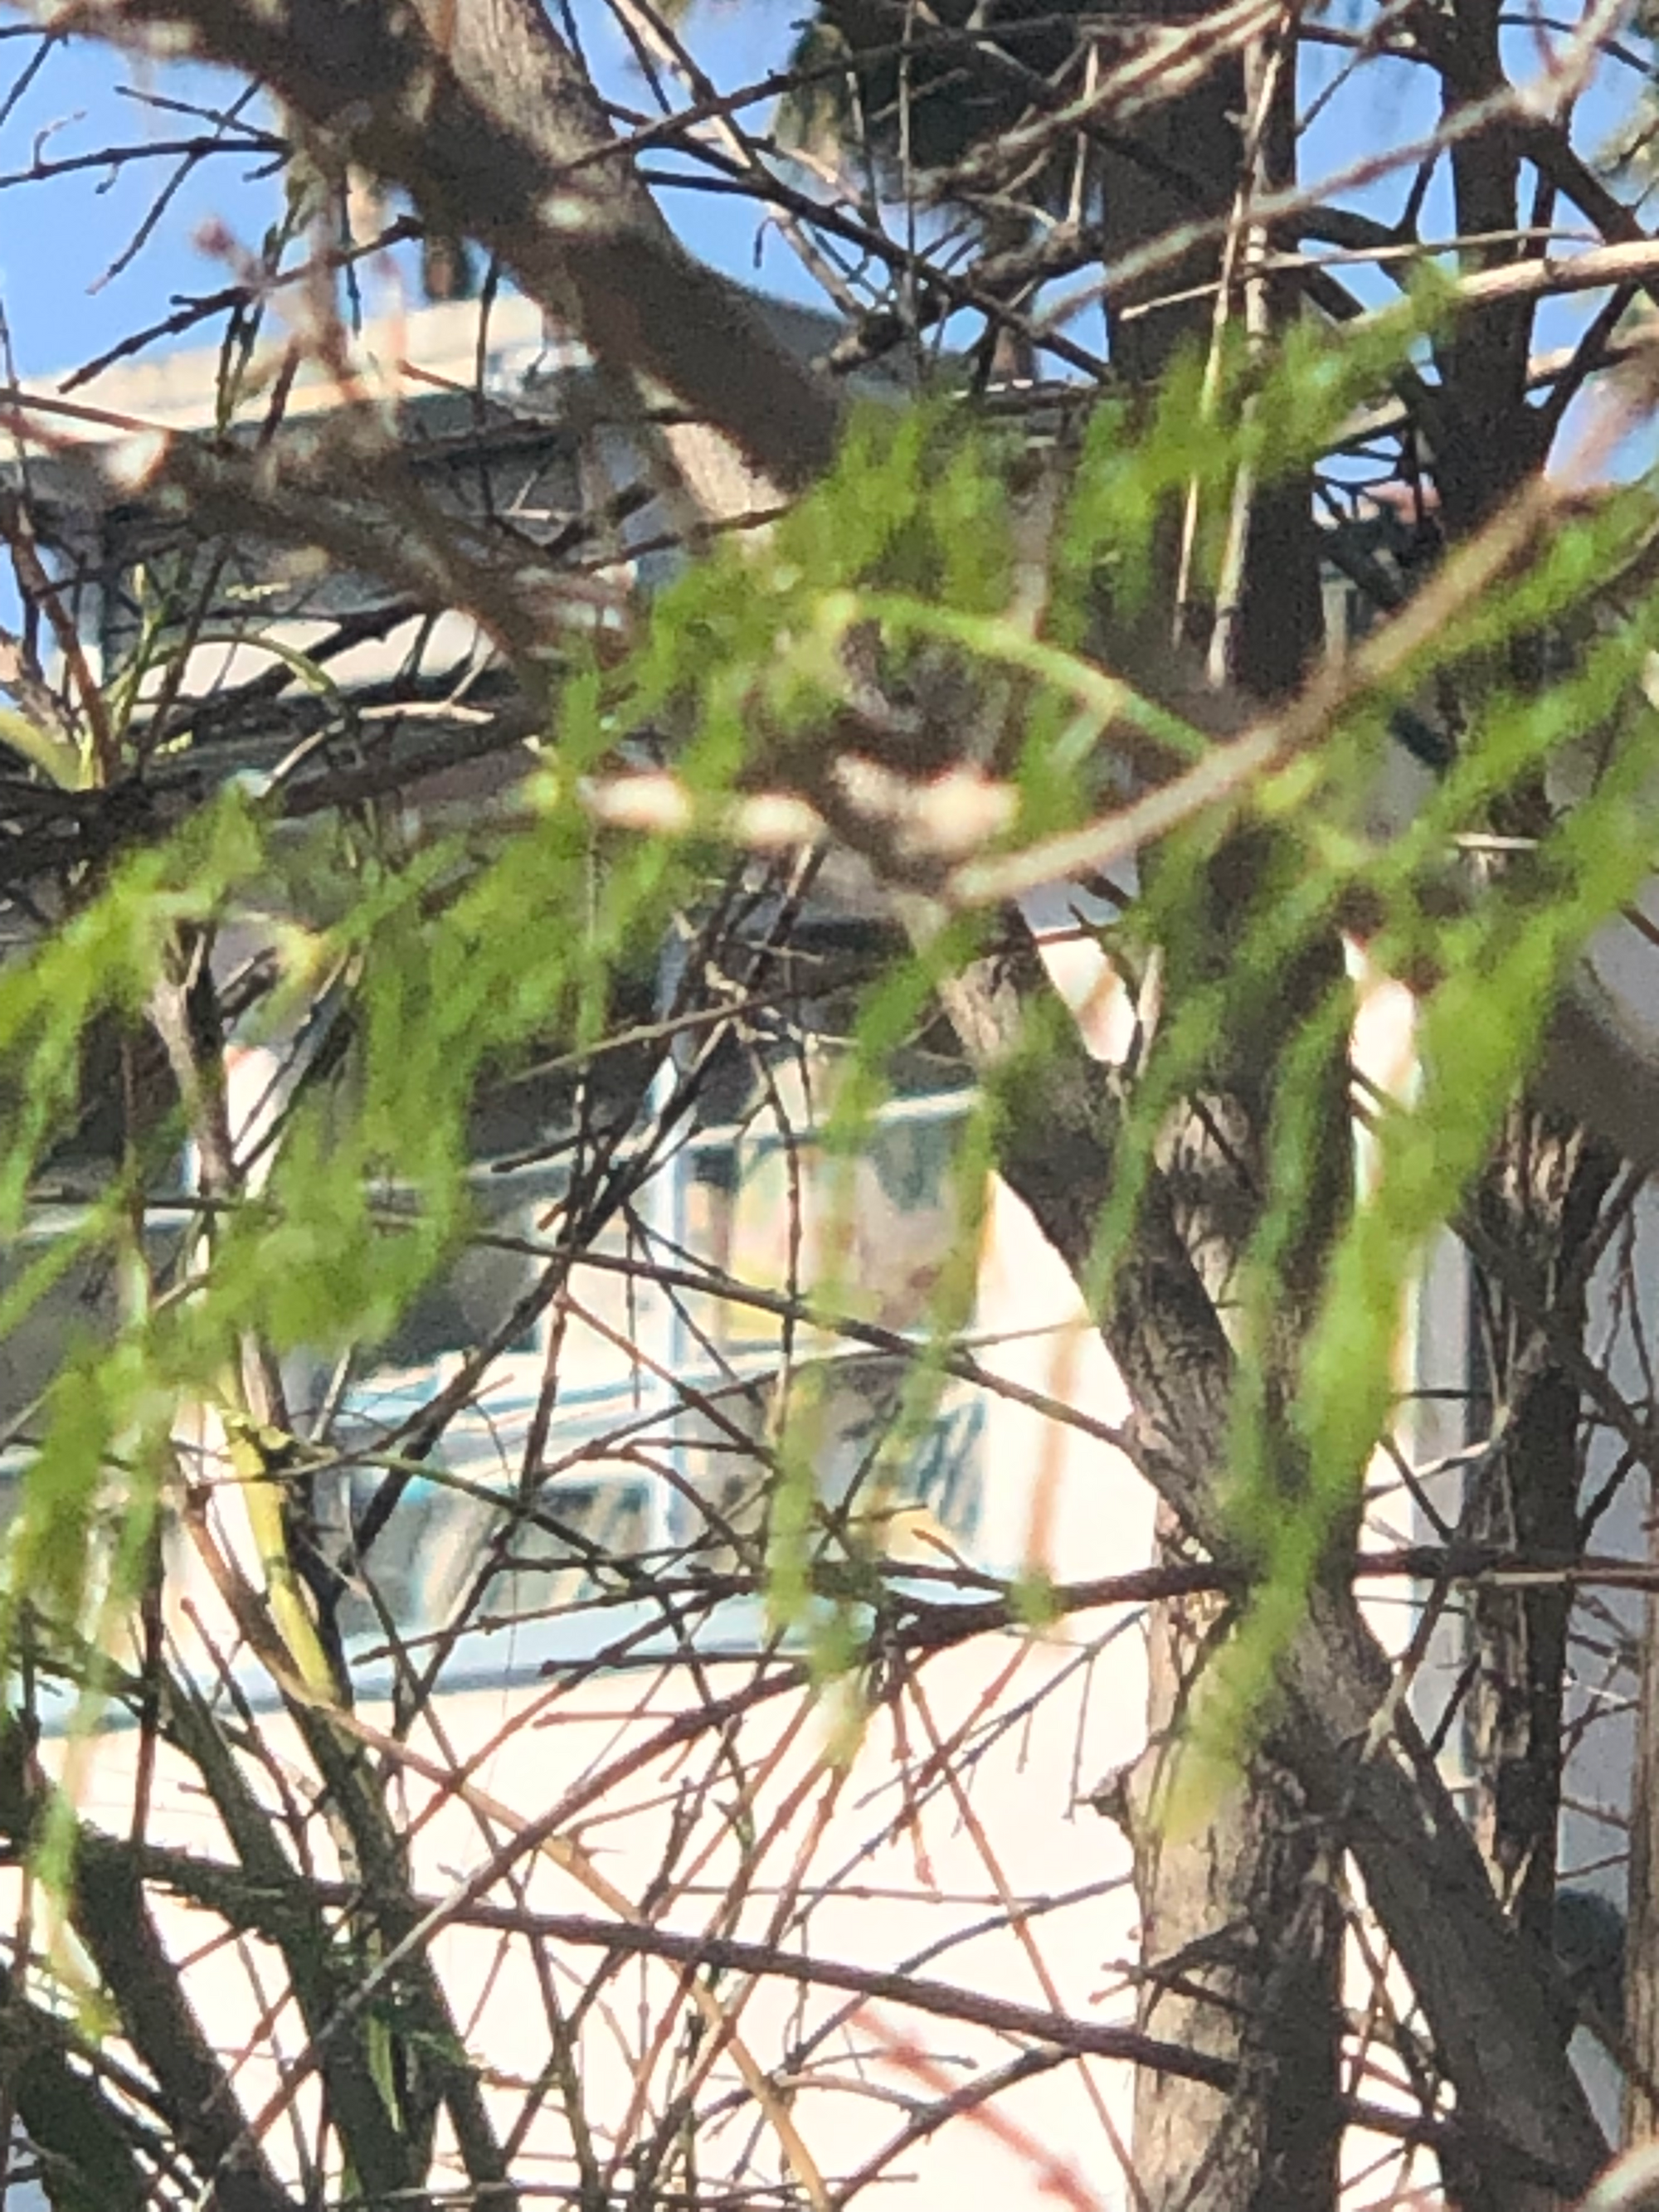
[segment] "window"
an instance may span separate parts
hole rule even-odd
[[[786,1408],[811,1453],[820,1498],[830,1512],[866,1496],[915,1364],[902,1347],[924,1338],[957,1231],[954,1144],[969,1093],[935,1083],[892,1101],[851,1158],[832,1156],[817,1133],[817,1104],[830,1067],[770,1069],[758,1100],[731,1123],[693,1129],[643,1191],[633,1221],[616,1225],[571,1270],[565,1293],[494,1362],[442,1437],[429,1473],[414,1473],[362,1567],[379,1606],[406,1635],[441,1629],[464,1607],[483,1620],[545,1613],[627,1571],[617,1564],[647,1551],[720,1571],[762,1534],[775,1438]],[[471,1249],[350,1383],[337,1431],[367,1454],[337,1484],[325,1511],[338,1532],[361,1514],[395,1460],[399,1430],[455,1381],[467,1356],[538,1278],[544,1260],[484,1245]],[[964,1387],[948,1382],[887,1477],[908,1510],[922,1508],[957,1543],[970,1545],[979,1511],[983,1411]],[[557,1190],[546,1174],[477,1180],[493,1196],[493,1226],[532,1245]],[[817,1304],[880,1334],[875,1343],[847,1338],[799,1309]],[[526,1476],[526,1459],[549,1371],[556,1391],[538,1459]],[[379,1635],[380,1613],[366,1592],[350,1601],[350,1632]]]

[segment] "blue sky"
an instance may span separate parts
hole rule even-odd
[[[228,281],[225,264],[198,250],[198,238],[210,220],[222,220],[242,244],[253,246],[279,204],[278,188],[246,155],[220,155],[184,179],[132,266],[100,283],[179,163],[161,153],[113,174],[101,168],[0,188],[0,282],[19,369],[31,379],[70,366],[169,310],[174,295],[210,294]],[[145,94],[226,107],[240,88],[230,75],[198,67],[148,69],[90,41],[53,50],[0,130],[0,182],[26,175],[34,161],[89,155],[108,145],[159,147],[204,126],[143,103]],[[694,27],[697,52],[723,83],[735,85],[763,75],[788,50],[790,12],[763,4],[713,9]],[[728,197],[681,191],[672,194],[672,216],[696,252],[753,282],[758,226],[752,208]],[[606,9],[586,0],[577,11],[592,60],[611,95],[643,109],[652,103]],[[803,298],[817,296],[787,246],[761,232],[759,282]],[[13,83],[34,41],[15,36],[0,44],[0,100]],[[24,21],[16,9],[0,4],[0,27],[9,31]]]
[[[91,41],[51,50],[0,128],[0,288],[19,370],[32,381],[71,368],[138,327],[159,321],[181,295],[209,295],[228,280],[227,259],[203,250],[209,225],[250,251],[279,206],[279,185],[246,153],[225,153],[183,176],[165,143],[204,127],[154,104],[161,96],[225,109],[242,88],[219,70],[149,67]],[[1433,129],[1432,76],[1402,61],[1370,64],[1321,113],[1303,149],[1303,176],[1328,175],[1379,148]],[[667,211],[696,252],[749,283],[804,299],[822,299],[787,244],[745,198],[671,190]],[[687,30],[699,61],[726,89],[762,80],[787,56],[802,0],[703,0]],[[574,0],[582,39],[605,91],[634,108],[653,112],[653,99],[604,0]],[[1631,75],[1611,65],[1580,110],[1574,135],[1587,154],[1604,141],[1636,88]],[[84,156],[113,143],[158,150],[119,171],[97,168],[13,185],[37,160]],[[0,0],[0,100],[35,47],[17,8]],[[1563,301],[1544,309],[1536,334],[1541,348],[1565,344],[1595,301]],[[1395,176],[1346,199],[1389,220],[1400,207],[1406,178]],[[1344,59],[1332,49],[1310,49],[1303,74],[1305,100]],[[1452,222],[1443,176],[1424,211],[1426,234],[1446,238]],[[112,273],[164,185],[171,193],[131,264]],[[1387,300],[1390,283],[1368,270],[1342,270],[1362,299]],[[1537,67],[1530,31],[1515,31],[1512,64],[1522,74]],[[1336,0],[1333,22],[1358,20],[1351,0]],[[211,343],[217,325],[201,325],[179,343]],[[1100,341],[1093,315],[1079,331],[1091,348]]]
[[[209,219],[221,220],[244,245],[253,246],[276,205],[276,186],[248,155],[222,155],[184,179],[131,268],[100,282],[179,164],[162,154],[112,175],[99,170],[0,189],[0,281],[19,368],[31,379],[70,366],[167,311],[175,295],[209,293],[228,280],[226,267],[197,244]],[[33,159],[89,154],[109,143],[155,147],[200,126],[143,103],[147,93],[224,107],[239,89],[231,77],[197,68],[155,70],[89,42],[53,50],[0,130],[0,178],[26,173]],[[1343,168],[1370,149],[1431,127],[1429,73],[1402,64],[1374,65],[1326,110],[1305,147],[1304,174]],[[694,249],[737,275],[802,298],[818,296],[787,244],[740,198],[679,190],[666,196],[672,217]],[[799,9],[763,0],[726,0],[696,15],[690,33],[700,60],[727,88],[761,78],[786,55]],[[606,91],[641,109],[653,104],[604,0],[578,0],[577,18]],[[1611,70],[1580,114],[1577,136],[1587,151],[1607,137],[1631,81]],[[0,45],[0,96],[34,45],[16,36]],[[1387,216],[1397,208],[1402,181],[1395,179],[1352,200]],[[1557,309],[1540,342],[1561,343],[1582,308]],[[1450,215],[1431,199],[1427,225],[1445,235]],[[1528,67],[1530,33],[1516,33],[1516,66]],[[0,27],[21,27],[23,17],[0,0]],[[1376,279],[1354,278],[1371,297],[1387,291]]]

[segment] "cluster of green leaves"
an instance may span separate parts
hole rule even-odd
[[[1346,702],[1311,746],[1256,780],[1243,807],[1209,810],[1169,841],[1133,916],[1136,938],[1162,946],[1170,961],[1164,1024],[1130,1104],[1116,1194],[1100,1226],[1097,1296],[1103,1298],[1133,1224],[1159,1131],[1182,1097],[1238,1063],[1241,1042],[1279,1030],[1260,1216],[1236,1285],[1234,1413],[1225,1498],[1234,1541],[1255,1573],[1249,1607],[1202,1717],[1200,1752],[1229,1765],[1270,1708],[1274,1676],[1333,1543],[1355,1525],[1367,1467],[1394,1415],[1406,1297],[1434,1234],[1452,1219],[1533,1060],[1557,992],[1596,932],[1631,901],[1655,862],[1650,799],[1659,749],[1648,677],[1659,613],[1650,586],[1608,596],[1650,546],[1656,520],[1652,486],[1639,483],[1575,514],[1400,657],[1385,683]],[[1410,1101],[1369,1102],[1375,1128],[1363,1186],[1344,1218],[1325,1225],[1316,1288],[1285,1403],[1278,1395],[1288,1271],[1302,1262],[1314,1208],[1333,1056],[1346,1054],[1353,1008],[1346,977],[1334,981],[1285,1036],[1279,994],[1305,955],[1359,915],[1374,971],[1412,978],[1419,991],[1418,1077]],[[1172,389],[1122,490],[1110,491],[1111,461],[1091,490],[1144,546],[1153,517],[1134,497],[1165,498],[1187,465],[1214,491],[1246,456],[1263,479],[1314,456],[1355,399],[1357,361],[1326,352],[1304,331],[1257,391],[1241,386],[1210,415],[1207,454]],[[1381,839],[1361,826],[1397,709],[1449,683],[1464,720],[1455,765],[1396,833]],[[1455,858],[1462,836],[1488,830],[1506,798],[1538,792],[1563,750],[1595,735],[1605,767],[1590,793],[1556,816],[1525,862],[1481,891]],[[1224,961],[1203,939],[1210,861],[1242,820],[1262,830],[1257,879],[1243,912],[1232,912]],[[1443,319],[1448,305],[1431,287],[1375,328],[1377,341]],[[1537,643],[1565,640],[1550,681],[1523,684],[1511,671],[1538,665]],[[1144,468],[1165,436],[1170,465],[1163,483]],[[1230,404],[1247,409],[1229,438]]]
[[[13,1532],[8,1578],[74,1623],[131,1595],[135,1551],[94,1575],[89,1534],[112,1497],[141,1529],[163,1476],[175,1407],[206,1397],[249,1332],[281,1351],[376,1340],[465,1231],[466,1116],[481,1073],[555,1037],[578,1055],[603,1036],[615,977],[648,960],[725,849],[731,795],[792,777],[838,725],[848,641],[874,641],[890,688],[960,678],[994,721],[1018,796],[1012,844],[1077,824],[1105,802],[1100,755],[1110,729],[1139,714],[1164,743],[1198,756],[1206,742],[1150,703],[1127,701],[1091,655],[1103,591],[1121,608],[1149,591],[1158,521],[1194,485],[1206,511],[1221,510],[1241,468],[1259,483],[1310,462],[1445,309],[1421,295],[1341,343],[1299,328],[1274,362],[1233,360],[1218,385],[1184,367],[1146,417],[1106,401],[1092,415],[1048,537],[1042,628],[1018,587],[1031,556],[1019,447],[984,433],[956,399],[859,421],[830,478],[756,544],[716,548],[662,594],[635,653],[567,684],[526,826],[504,827],[488,848],[440,837],[323,902],[255,804],[228,794],[170,847],[131,857],[34,952],[0,976],[0,1044],[23,1079],[0,1158],[0,1204],[15,1236],[38,1163],[71,1102],[81,1039],[100,1013],[139,1023],[185,928],[210,927],[276,874],[305,949],[295,993],[325,973],[353,979],[356,1072],[350,1085],[295,1108],[268,1182],[224,1220],[178,1294],[133,1303],[114,1341],[69,1349]],[[1542,690],[1495,679],[1508,645],[1579,617],[1650,526],[1650,501],[1638,489],[1554,537],[1504,590],[1475,598],[1327,732],[1173,836],[1127,927],[1166,953],[1169,1008],[1132,1098],[1086,1294],[1103,1311],[1169,1115],[1270,1020],[1286,969],[1363,902],[1383,965],[1439,976],[1424,999],[1421,1093],[1381,1123],[1369,1187],[1329,1239],[1288,1416],[1296,1480],[1265,1377],[1287,1257],[1306,1238],[1320,1102],[1350,1013],[1341,989],[1311,1011],[1273,1072],[1267,1188],[1240,1285],[1231,1503],[1239,1544],[1261,1571],[1222,1729],[1236,1738],[1263,1693],[1393,1407],[1395,1345],[1407,1282],[1485,1152],[1565,964],[1635,889],[1652,858],[1637,799],[1656,766],[1640,677],[1659,609],[1642,597]],[[1452,842],[1587,726],[1619,729],[1610,771],[1510,883],[1448,921],[1443,895]],[[946,913],[872,987],[848,1049],[825,1141],[848,1158],[885,1097],[892,1058],[946,980],[985,948],[982,921]],[[961,1139],[961,1264],[948,1271],[893,1450],[925,1421],[972,1299],[986,1180],[1008,1117],[1042,1113],[1042,1018],[1020,1054],[989,1079]],[[1461,671],[1468,732],[1458,766],[1399,837],[1380,845],[1356,829],[1356,798],[1377,771],[1389,711],[1437,672]],[[631,732],[667,732],[693,807],[684,830],[596,833],[583,793]],[[799,1620],[811,1594],[811,1455],[786,1443],[773,1559],[779,1615]],[[1268,833],[1272,860],[1218,963],[1205,874],[1219,842],[1247,818]],[[2,1334],[78,1249],[126,1250],[134,1192],[118,1188],[7,1295]],[[393,1230],[381,1200],[390,1183],[407,1200]]]

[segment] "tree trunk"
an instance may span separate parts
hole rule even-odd
[[[1217,1634],[1220,1608],[1212,1599],[1161,1604],[1152,1615],[1150,1660],[1153,1740],[1114,1806],[1131,1839],[1142,1914],[1139,2023],[1147,2032],[1237,2064],[1242,2081],[1231,2094],[1145,2070],[1137,2077],[1134,2126],[1135,2166],[1149,2212],[1279,2212],[1291,2207],[1328,2212],[1337,2196],[1338,1984],[1342,1928],[1333,1882],[1332,1829],[1314,1816],[1294,1777],[1268,1754],[1259,1754],[1208,1823],[1193,1836],[1167,1834],[1160,1807],[1188,1705]],[[1162,1516],[1162,1557],[1194,1556],[1168,1513]]]
[[[1650,1591],[1644,1604],[1637,1737],[1632,1778],[1626,1936],[1624,1970],[1625,1989],[1624,2039],[1632,2070],[1626,2084],[1623,2116],[1626,2144],[1632,2147],[1659,2139],[1659,1592]],[[1659,1568],[1659,1484],[1650,1484],[1649,1561]]]
[[[1484,1233],[1505,1261],[1504,1282],[1487,1272],[1480,1285],[1488,1389],[1480,1436],[1501,1413],[1506,1422],[1505,1446],[1474,1477],[1467,1513],[1469,1535],[1532,1557],[1570,1562],[1578,1555],[1579,1390],[1539,1334],[1543,1319],[1577,1344],[1586,1326],[1586,1293],[1578,1267],[1617,1168],[1614,1158],[1571,1126],[1517,1107],[1474,1206]],[[1500,1895],[1541,1954],[1550,1948],[1556,1877],[1570,1592],[1546,1583],[1523,1590],[1480,1589],[1470,1607],[1470,1640],[1477,1665],[1470,1695],[1470,1747],[1479,1788],[1477,1832]]]
[[[1373,1907],[1430,2022],[1440,2062],[1457,2090],[1456,2116],[1443,2154],[1480,2181],[1484,2202],[1509,2212],[1554,2212],[1577,2201],[1605,2160],[1607,2148],[1564,2052],[1536,1966],[1505,1923],[1471,1832],[1405,1711],[1378,1734],[1378,1714],[1391,1699],[1394,1669],[1336,1579],[1316,1589],[1308,1620],[1288,1656],[1282,1679],[1284,1708],[1273,1745],[1317,1812],[1339,1819]],[[1100,1328],[1136,1406],[1132,1436],[1146,1476],[1212,1555],[1229,1557],[1229,1535],[1215,1472],[1226,1464],[1231,1360],[1218,1317],[1176,1225],[1167,1183],[1160,1177],[1150,1188],[1137,1232],[1122,1254]],[[1053,1051],[1038,1110],[1011,1117],[1001,1170],[1051,1243],[1082,1278],[1091,1265],[1097,1222],[1111,1193],[1118,1112],[1080,1042]],[[975,1063],[993,1068],[1021,1036],[1023,1005],[1042,981],[1035,951],[988,963],[945,990],[951,1016]]]
[[[1141,1917],[1142,2025],[1238,2065],[1238,2084],[1230,2094],[1171,2076],[1142,2075],[1136,2084],[1135,2172],[1152,2212],[1329,2212],[1338,2190],[1340,1930],[1328,1838],[1288,1771],[1262,1753],[1197,1832],[1164,1833],[1159,1798],[1220,1624],[1214,1602],[1192,1599],[1155,1607],[1150,1632],[1149,1752],[1126,1792],[1121,1811],[1133,1843]],[[1106,156],[1103,185],[1109,255],[1115,262],[1188,222],[1226,215],[1246,179],[1253,191],[1273,191],[1294,173],[1294,42],[1262,43],[1138,125],[1132,149]],[[1321,603],[1310,482],[1300,475],[1283,483],[1237,484],[1208,653],[1213,681],[1237,678],[1261,697],[1289,695],[1321,643]],[[1257,1215],[1270,1095],[1250,1071],[1226,1070],[1165,1154],[1183,1237],[1212,1300],[1224,1300]],[[1214,295],[1152,308],[1160,295],[1217,283],[1223,260],[1213,238],[1147,280],[1114,290],[1113,359],[1133,382],[1159,377],[1180,346],[1208,338],[1218,316]],[[1268,855],[1266,841],[1247,832],[1223,848],[1212,872],[1221,948],[1231,940],[1225,920],[1249,900]],[[1189,517],[1170,519],[1168,587],[1153,599],[1152,619],[1192,635],[1197,621]],[[1344,1200],[1347,1156],[1346,1083],[1336,1081],[1328,1102],[1328,1174],[1305,1256],[1310,1260]],[[1287,987],[1274,1020],[1287,1033],[1334,978],[1335,945]],[[1263,339],[1293,303],[1246,267],[1246,318],[1252,337]],[[1167,1507],[1161,1516],[1161,1556],[1191,1557],[1195,1546]],[[1267,242],[1251,228],[1241,251],[1246,264]],[[1294,1322],[1281,1351],[1293,1358]],[[1270,1046],[1254,1066],[1276,1064]]]

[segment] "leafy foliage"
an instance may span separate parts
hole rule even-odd
[[[860,419],[831,478],[776,525],[766,542],[711,552],[660,596],[637,648],[567,685],[530,822],[489,841],[447,839],[361,872],[341,912],[319,916],[316,854],[285,883],[313,974],[351,976],[354,1076],[294,1106],[268,1181],[212,1230],[211,1256],[188,1289],[129,1314],[116,1346],[78,1352],[52,1398],[13,1540],[15,1584],[79,1627],[88,1535],[110,1476],[130,1504],[156,1481],[170,1405],[214,1389],[243,1335],[330,1351],[380,1337],[466,1227],[467,1115],[481,1074],[552,1040],[580,1057],[604,1038],[616,976],[645,959],[721,860],[720,806],[741,789],[799,774],[844,712],[848,641],[874,639],[887,690],[954,664],[960,694],[996,702],[995,757],[1011,765],[1018,804],[1007,844],[1079,825],[1101,802],[1113,726],[1130,723],[1193,759],[1205,740],[1087,657],[1101,592],[1130,604],[1143,584],[1155,520],[1177,490],[1285,471],[1317,453],[1442,309],[1433,294],[1339,349],[1301,331],[1270,373],[1241,359],[1202,405],[1195,364],[1176,371],[1152,420],[1130,435],[1121,404],[1097,408],[1067,477],[1045,586],[1051,639],[1009,611],[1018,561],[1011,449],[953,400]],[[1269,1024],[1280,977],[1349,913],[1365,912],[1382,965],[1437,976],[1425,997],[1421,1094],[1382,1117],[1374,1181],[1322,1257],[1324,1286],[1289,1417],[1301,1468],[1291,1474],[1267,1417],[1265,1354],[1288,1253],[1304,1232],[1316,1094],[1346,1035],[1346,994],[1314,1008],[1277,1072],[1267,1180],[1235,1325],[1240,1385],[1231,1497],[1238,1537],[1261,1574],[1234,1679],[1236,1711],[1257,1712],[1332,1534],[1352,1511],[1369,1455],[1390,1418],[1400,1300],[1429,1237],[1456,1211],[1570,962],[1639,883],[1649,857],[1640,799],[1655,770],[1642,679],[1656,617],[1644,596],[1541,691],[1504,682],[1505,653],[1525,639],[1570,634],[1650,533],[1650,500],[1634,489],[1542,544],[1498,590],[1480,592],[1291,756],[1178,830],[1125,930],[1167,949],[1170,1004],[1133,1091],[1091,1296],[1105,1301],[1168,1115]],[[106,1011],[138,1019],[186,928],[207,929],[283,862],[258,811],[234,798],[82,897],[75,920],[5,977],[0,1020],[21,1080],[3,1182],[9,1220],[21,1222],[32,1170],[68,1109],[88,1025]],[[1526,866],[1447,919],[1444,895],[1456,843],[1588,726],[1617,733],[1594,795],[1554,825]],[[963,915],[870,984],[828,1135],[851,1155],[885,1091],[886,1066],[940,983],[981,954],[984,929]],[[1466,729],[1458,765],[1412,824],[1382,843],[1355,830],[1353,792],[1374,774],[1389,706],[1455,676]],[[624,838],[593,831],[582,794],[628,731],[672,732],[675,765],[701,811],[694,828]],[[1271,835],[1273,855],[1218,973],[1187,966],[1207,929],[1205,869],[1220,836],[1251,818]],[[806,1454],[786,1454],[774,1554],[782,1618],[795,1618],[809,1583]],[[8,1300],[12,1321],[82,1248],[117,1254],[126,1233],[118,1201],[52,1249]],[[936,1343],[950,1345],[966,1319],[978,1211],[963,1211],[963,1267],[939,1289]],[[964,1189],[994,1160],[998,1080],[964,1136]],[[895,1449],[930,1402],[925,1360]],[[1003,1079],[1042,1083],[1041,1044]],[[392,1186],[411,1199],[389,1223],[380,1195]]]

